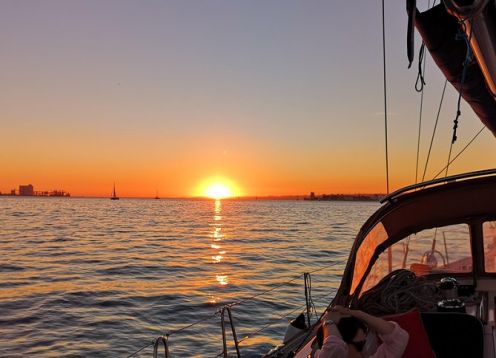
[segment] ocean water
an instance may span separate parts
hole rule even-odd
[[[339,284],[344,264],[355,235],[366,218],[378,208],[378,203],[360,202],[272,201],[216,201],[122,199],[118,201],[103,199],[51,198],[4,198],[0,199],[0,357],[127,357],[142,349],[135,357],[152,357],[151,343],[156,337],[169,333],[168,344],[172,357],[215,357],[222,352],[222,335],[219,309],[228,303],[239,302],[230,309],[243,357],[258,357],[280,343],[289,321],[305,309],[303,272],[312,272],[312,298],[319,315],[330,301]],[[234,353],[230,329],[227,325],[227,337],[230,354]]]

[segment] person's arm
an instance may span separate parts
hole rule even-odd
[[[403,354],[407,346],[409,338],[409,334],[396,323],[394,322],[390,322],[394,327],[392,332],[388,334],[380,334],[380,337],[383,342],[378,348],[372,358],[387,357],[402,357]]]
[[[372,357],[401,357],[406,348],[409,338],[409,334],[395,322],[387,321],[381,318],[373,316],[362,311],[358,310],[352,310],[339,306],[332,308],[343,315],[350,315],[362,320],[366,323],[368,327],[378,333],[383,342],[378,348],[376,352]]]
[[[359,310],[354,310],[346,308],[339,306],[337,306],[332,309],[344,315],[353,316],[365,322],[369,328],[373,330],[379,334],[388,334],[392,333],[395,327],[393,323],[378,317],[376,317]]]
[[[329,311],[322,317],[322,325],[324,333],[324,341],[321,350],[316,353],[315,358],[337,358],[346,357],[348,353],[348,348],[346,344],[343,340],[336,325],[342,317],[342,314],[336,311]]]

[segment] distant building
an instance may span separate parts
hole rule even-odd
[[[33,196],[34,194],[34,190],[33,185],[29,184],[30,185],[20,185],[19,188],[19,195],[22,196]]]

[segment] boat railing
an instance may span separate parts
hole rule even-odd
[[[381,204],[388,201],[392,201],[401,195],[409,192],[434,186],[445,184],[451,182],[463,180],[472,179],[477,177],[492,176],[496,175],[496,169],[487,169],[473,172],[458,174],[446,177],[435,179],[428,181],[407,186],[397,190],[386,196],[380,200]]]
[[[153,346],[154,352],[154,357],[157,357],[158,346],[163,343],[166,357],[170,357],[169,342],[170,337],[206,321],[220,317],[221,323],[223,342],[223,351],[214,357],[228,356],[228,349],[226,339],[226,326],[225,313],[227,312],[229,319],[228,319],[233,335],[234,347],[239,358],[240,356],[239,349],[242,343],[258,335],[280,321],[294,316],[296,312],[306,310],[308,323],[310,323],[310,316],[312,312],[317,317],[318,315],[313,302],[325,298],[332,299],[332,295],[328,292],[323,295],[312,297],[311,274],[339,265],[344,265],[345,261],[336,261],[328,265],[317,268],[294,277],[271,288],[257,293],[251,296],[225,304],[210,314],[200,319],[175,330],[168,332],[153,339],[148,343],[133,353],[127,356],[127,358],[134,357],[148,347]],[[258,329],[243,335],[243,338],[238,340],[234,326],[231,309],[236,306],[243,305],[256,300],[256,299],[280,288],[286,287],[301,278],[303,278],[305,286],[305,302],[288,312],[272,319],[262,327]]]

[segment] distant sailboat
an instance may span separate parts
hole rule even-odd
[[[112,196],[109,198],[112,200],[119,200],[119,197],[116,195],[115,184],[114,182],[113,192]]]
[[[156,191],[156,194],[155,199],[160,199],[159,194],[158,196],[158,191]]]

